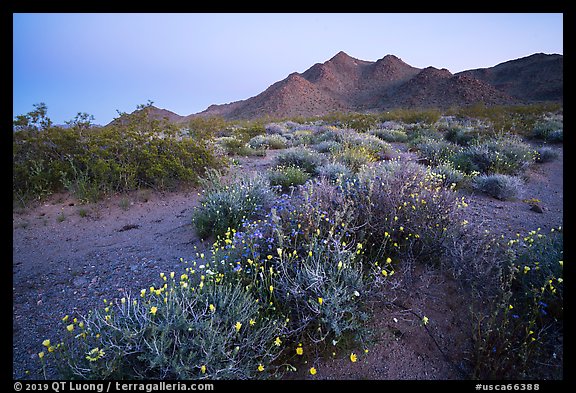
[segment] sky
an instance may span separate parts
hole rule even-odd
[[[375,61],[391,53],[412,66],[446,68],[453,73],[469,69],[491,67],[502,62],[538,53],[563,54],[563,13],[450,13],[446,14],[420,13],[248,13],[134,14],[80,13],[14,13],[13,18],[13,117],[30,112],[41,101],[47,105],[49,118],[57,125],[72,120],[79,111],[94,115],[96,124],[106,124],[118,116],[118,112],[132,112],[139,105],[152,101],[154,105],[184,116],[202,111],[212,104],[223,104],[253,97],[293,72],[303,72],[316,63],[324,63],[340,51],[360,60]]]

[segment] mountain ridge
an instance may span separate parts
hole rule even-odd
[[[324,63],[316,63],[303,72],[292,72],[287,77],[272,84],[262,92],[246,99],[224,104],[212,104],[203,111],[182,117],[168,110],[155,108],[148,113],[156,118],[166,118],[170,121],[184,123],[196,117],[218,116],[229,120],[250,119],[267,116],[272,117],[319,116],[334,112],[371,112],[399,108],[444,108],[477,104],[494,105],[506,105],[527,104],[546,101],[563,101],[563,55],[538,53],[500,63],[492,67],[466,70],[453,74],[445,68],[428,67],[422,68],[413,67],[395,55],[389,54],[375,61],[360,60],[340,51]]]

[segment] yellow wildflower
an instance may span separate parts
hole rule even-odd
[[[282,342],[280,338],[278,337],[277,336],[274,342],[274,343],[276,346],[280,346]]]
[[[38,352],[38,357],[41,359],[44,357],[45,353],[43,351],[39,353]]]
[[[204,374],[206,373],[206,367],[207,366],[203,365],[201,367],[201,373]]]
[[[323,298],[321,297],[318,298],[318,302],[321,306],[323,303]]]
[[[253,319],[249,319],[251,320],[249,322],[250,326],[254,326],[256,323],[257,322]]]
[[[428,317],[424,316],[422,319],[422,320],[425,326],[426,325],[427,325],[429,321]]]
[[[261,364],[258,365],[258,370],[259,372],[263,372],[265,368],[263,368],[265,367]]]
[[[350,356],[351,363],[352,362],[356,362],[357,360],[357,355],[355,353],[351,353]]]
[[[74,325],[72,324],[68,325],[67,325],[66,329],[70,332],[72,332],[74,329]]]
[[[236,322],[236,324],[234,326],[237,332],[239,332],[240,328],[241,330],[242,323],[238,322]]]
[[[303,348],[301,347],[297,347],[296,350],[296,354],[299,355],[303,355]]]
[[[315,375],[317,372],[316,368],[315,367],[311,367],[309,370],[309,371],[311,375]]]
[[[211,305],[210,303],[209,308],[211,312],[215,312],[216,308],[212,303]]]
[[[92,362],[96,361],[105,355],[105,351],[98,348],[93,348],[93,349],[89,351],[86,357],[86,359]]]
[[[156,315],[158,308],[156,306],[152,306],[150,310],[150,313],[154,315]]]
[[[47,339],[43,341],[42,344],[42,345],[46,347],[50,347],[50,343],[51,344],[49,339]]]

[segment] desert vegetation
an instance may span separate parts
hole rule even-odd
[[[472,350],[459,370],[469,379],[510,379],[559,378],[562,360],[555,339],[563,334],[563,239],[561,224],[547,234],[535,227],[510,239],[483,231],[464,216],[470,199],[479,192],[503,201],[522,198],[522,176],[530,166],[556,159],[548,144],[562,143],[562,116],[557,107],[488,108],[474,107],[443,112],[400,110],[377,114],[333,114],[320,119],[268,119],[266,123],[238,124],[204,120],[184,128],[134,115],[122,115],[115,124],[98,129],[78,122],[66,130],[24,115],[14,136],[14,203],[42,197],[64,188],[83,200],[94,200],[105,194],[148,187],[170,189],[185,184],[197,186],[201,197],[190,220],[205,246],[190,259],[180,261],[180,270],[159,273],[157,283],[109,301],[86,315],[68,315],[62,310],[62,334],[39,343],[38,358],[44,371],[50,364],[65,378],[106,379],[277,379],[300,368],[315,375],[318,355],[341,350],[354,363],[373,343],[371,323],[375,299],[383,306],[393,301],[380,296],[381,292],[393,293],[402,284],[402,278],[421,266],[443,273],[459,282],[461,295],[469,301],[470,341]],[[226,168],[236,155],[266,156],[270,150],[279,150],[266,173],[246,173],[227,178]],[[415,154],[415,160],[401,161],[399,147]],[[430,322],[427,316],[421,316],[423,329]]]

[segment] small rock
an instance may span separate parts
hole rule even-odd
[[[530,210],[539,213],[544,213],[544,211],[543,207],[538,204],[531,204],[530,206]]]
[[[88,281],[86,278],[82,277],[75,277],[73,280],[73,282],[74,286],[79,287],[85,286],[86,285]]]

